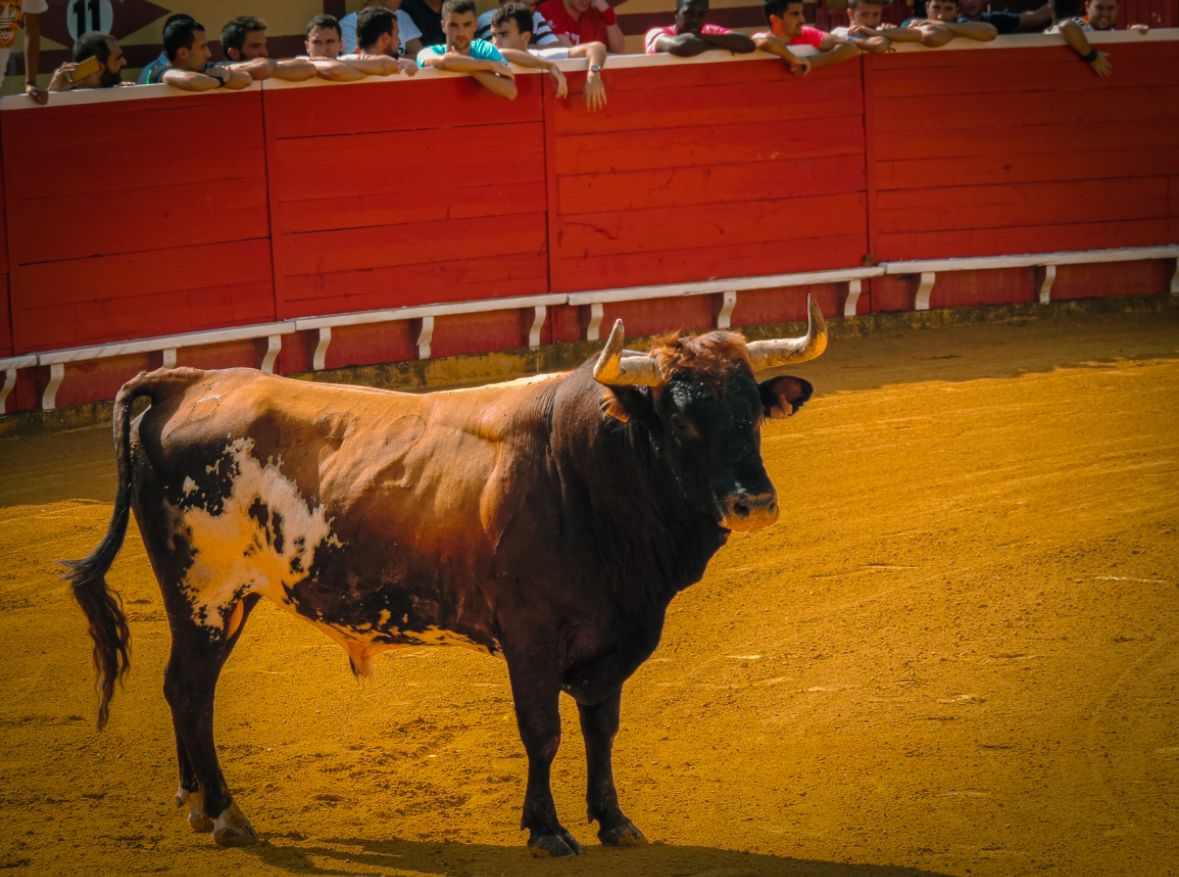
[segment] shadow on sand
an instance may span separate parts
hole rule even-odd
[[[495,846],[444,841],[379,840],[359,838],[304,839],[301,835],[277,834],[242,852],[253,855],[266,865],[295,874],[342,875],[377,872],[394,874],[451,875],[458,877],[513,877],[517,875],[541,877],[555,873],[579,877],[618,877],[619,873],[656,877],[812,877],[935,877],[939,872],[899,866],[844,863],[797,859],[693,846],[675,846],[656,843],[639,849],[617,849],[586,845],[584,854],[575,860],[548,861],[532,859],[524,846]]]

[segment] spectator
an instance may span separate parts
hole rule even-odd
[[[799,0],[764,0],[762,9],[772,30],[753,35],[753,41],[760,50],[781,57],[794,74],[804,76],[816,68],[849,60],[859,55],[859,49],[847,41],[804,24],[803,3]],[[809,45],[816,49],[817,55],[804,58],[793,53],[789,46]]]
[[[381,7],[391,10],[396,14],[399,42],[397,55],[414,59],[422,47],[422,34],[410,16],[402,9],[400,0],[364,0],[360,9],[371,7]],[[342,54],[351,54],[357,52],[357,19],[359,12],[351,12],[339,20],[342,40]]]
[[[442,7],[442,17],[447,43],[427,46],[419,54],[417,60],[418,66],[468,74],[492,93],[510,100],[515,99],[517,91],[513,73],[508,63],[496,47],[487,41],[474,38],[476,19],[474,0],[446,0]]]
[[[1095,74],[1102,78],[1108,78],[1112,73],[1112,64],[1107,53],[1099,51],[1093,47],[1085,36],[1085,32],[1114,31],[1118,5],[1116,0],[1086,0],[1084,16],[1073,15],[1078,9],[1074,6],[1066,12],[1062,4],[1057,5],[1057,14],[1063,13],[1057,24],[1048,29],[1047,33],[1060,34],[1077,55],[1088,64]],[[1132,25],[1129,29],[1145,35],[1150,29],[1144,25]]]
[[[138,78],[138,84],[143,85],[147,84],[151,81],[159,81],[158,76],[171,65],[166,52],[162,50],[160,54],[142,69]],[[182,20],[194,20],[191,16],[185,13],[176,13],[167,17],[164,22],[163,29],[165,33],[174,22]]]
[[[309,59],[337,59],[341,53],[342,41],[342,34],[339,22],[335,17],[327,14],[322,14],[314,17],[309,21],[305,33],[305,48]]]
[[[528,29],[534,20],[534,14],[530,8],[522,3],[509,2],[495,10],[492,20],[495,45],[509,62],[522,66],[545,69],[555,78],[557,98],[564,99],[568,92],[566,80],[556,62],[568,58],[586,58],[588,62],[584,95],[587,109],[593,111],[606,106],[606,96],[600,73],[606,62],[607,52],[605,45],[599,42],[586,43],[571,47],[555,46],[544,48],[531,48],[532,35]]]
[[[980,21],[994,26],[1000,35],[1022,32],[1041,32],[1052,23],[1053,11],[1052,0],[1049,0],[1036,9],[1019,12],[1014,12],[1003,10],[988,11],[988,0],[958,0],[959,22]]]
[[[751,38],[743,34],[735,34],[723,26],[706,23],[709,7],[709,0],[677,0],[674,26],[650,28],[645,37],[645,53],[652,54],[663,52],[682,57],[694,56],[711,49],[724,49],[734,53],[751,53],[757,49]]]
[[[407,13],[420,33],[423,45],[434,45],[446,43],[446,36],[442,21],[442,14],[443,0],[402,0],[401,10]]]
[[[358,52],[340,58],[365,75],[388,75],[403,72],[411,76],[416,75],[418,68],[412,60],[398,58],[400,43],[398,31],[398,19],[394,11],[386,7],[371,5],[361,9],[357,18]]]
[[[206,32],[203,25],[186,16],[175,20],[164,29],[164,49],[170,65],[163,69],[156,68],[149,77],[148,84],[162,82],[182,90],[201,92],[223,87],[238,89],[248,87],[253,80],[248,73],[230,68],[210,66],[211,52],[208,47]]]
[[[531,33],[531,46],[546,48],[572,45],[572,41],[566,36],[559,36],[553,33],[550,23],[538,12],[533,11],[530,3],[524,3],[532,17],[532,26],[526,30]],[[493,29],[493,17],[498,9],[510,3],[515,3],[519,6],[518,0],[501,0],[500,7],[483,12],[478,18],[476,35],[478,39],[491,40]]]
[[[24,25],[24,38],[23,45],[25,68],[25,80],[24,93],[38,103],[44,105],[48,100],[47,92],[37,85],[37,74],[39,66],[40,34],[40,16],[48,10],[47,0],[3,0],[0,4],[0,86],[3,82],[12,47],[15,43],[17,31]]]
[[[898,28],[893,25],[882,22],[883,0],[848,0],[848,25],[835,28],[831,32],[832,36],[853,42],[862,51],[878,53],[892,51],[892,42],[908,41],[920,42],[923,35],[919,31]]]
[[[554,34],[567,36],[573,45],[590,42],[603,42],[611,53],[626,53],[625,38],[618,23],[615,11],[605,0],[546,0],[536,9],[551,25]]]
[[[215,66],[244,71],[257,81],[272,77],[289,81],[303,81],[316,76],[316,69],[309,60],[296,58],[276,60],[270,59],[267,45],[266,22],[254,16],[240,16],[228,22],[221,31],[221,47],[227,59]]]
[[[123,51],[115,38],[109,34],[97,32],[88,32],[81,35],[75,43],[72,52],[73,60],[60,65],[54,73],[49,84],[49,91],[56,92],[80,89],[106,88],[133,84],[123,81],[122,72],[127,65]],[[101,65],[101,70],[79,79],[73,79],[71,75],[81,63],[92,57],[96,58]]]
[[[923,33],[922,44],[933,49],[946,44],[956,37],[960,37],[977,41],[992,41],[998,36],[995,26],[981,21],[971,21],[960,16],[957,0],[926,0],[926,19],[911,18],[902,22],[902,27],[915,29]]]

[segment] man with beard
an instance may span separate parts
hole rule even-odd
[[[88,32],[81,35],[74,44],[72,55],[74,60],[63,64],[54,71],[48,87],[50,92],[57,92],[96,88],[106,88],[133,84],[122,81],[122,71],[128,65],[118,41],[110,34],[98,32]],[[70,77],[81,63],[93,57],[97,59],[101,66],[99,70],[76,81]]]
[[[1117,0],[1088,0],[1085,4],[1085,15],[1072,15],[1078,10],[1077,5],[1064,3],[1057,3],[1057,14],[1060,21],[1046,32],[1061,35],[1070,47],[1100,78],[1108,78],[1112,73],[1112,66],[1107,53],[1099,51],[1090,44],[1085,36],[1085,32],[1111,31],[1116,30]],[[1150,30],[1146,25],[1132,25],[1129,29],[1144,35]]]
[[[256,81],[274,78],[289,81],[304,81],[316,76],[316,69],[308,59],[295,58],[285,59],[273,59],[269,57],[266,22],[254,16],[246,15],[234,18],[223,27],[221,33],[221,45],[227,59],[213,66],[243,70]]]

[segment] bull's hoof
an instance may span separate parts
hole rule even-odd
[[[539,858],[556,858],[581,854],[581,848],[577,841],[563,828],[559,828],[556,833],[549,834],[533,835],[528,842],[529,849],[533,856]]]
[[[177,805],[182,807],[187,805],[189,809],[188,822],[195,833],[206,834],[214,830],[214,820],[203,813],[203,798],[200,791],[189,791],[182,787],[177,790],[176,801]]]
[[[609,829],[601,829],[598,835],[600,840],[603,844],[618,847],[634,847],[644,845],[648,842],[642,832],[629,820],[624,820],[622,823]]]
[[[258,843],[258,838],[248,820],[235,804],[224,810],[217,818],[212,829],[215,842],[220,846],[231,847],[249,846]]]

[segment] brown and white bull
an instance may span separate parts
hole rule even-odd
[[[619,321],[599,357],[570,372],[475,389],[418,395],[290,380],[247,370],[166,369],[139,375],[121,388],[113,411],[118,484],[109,531],[90,557],[67,564],[74,595],[88,617],[100,687],[99,727],[104,726],[115,682],[128,668],[128,630],[119,599],[103,579],[122,543],[132,507],[163,596],[173,637],[164,688],[173,716],[179,766],[179,802],[188,804],[190,825],[224,845],[253,844],[257,836],[229,793],[214,750],[213,707],[217,678],[255,604],[265,596],[310,622],[346,649],[354,672],[367,673],[374,654],[405,645],[465,643],[505,657],[529,768],[522,818],[534,854],[563,856],[581,849],[558,819],[550,789],[550,767],[560,740],[559,695],[563,690],[577,701],[588,760],[587,808],[603,844],[632,845],[645,839],[619,807],[610,764],[623,684],[659,642],[667,605],[678,592],[697,581],[730,532],[769,525],[779,516],[776,495],[759,455],[762,420],[790,415],[812,395],[809,382],[777,373],[783,366],[818,356],[826,346],[826,325],[812,300],[806,337],[752,343],[726,332],[659,339],[647,355],[625,352]],[[132,421],[132,404],[142,396],[151,404]]]

